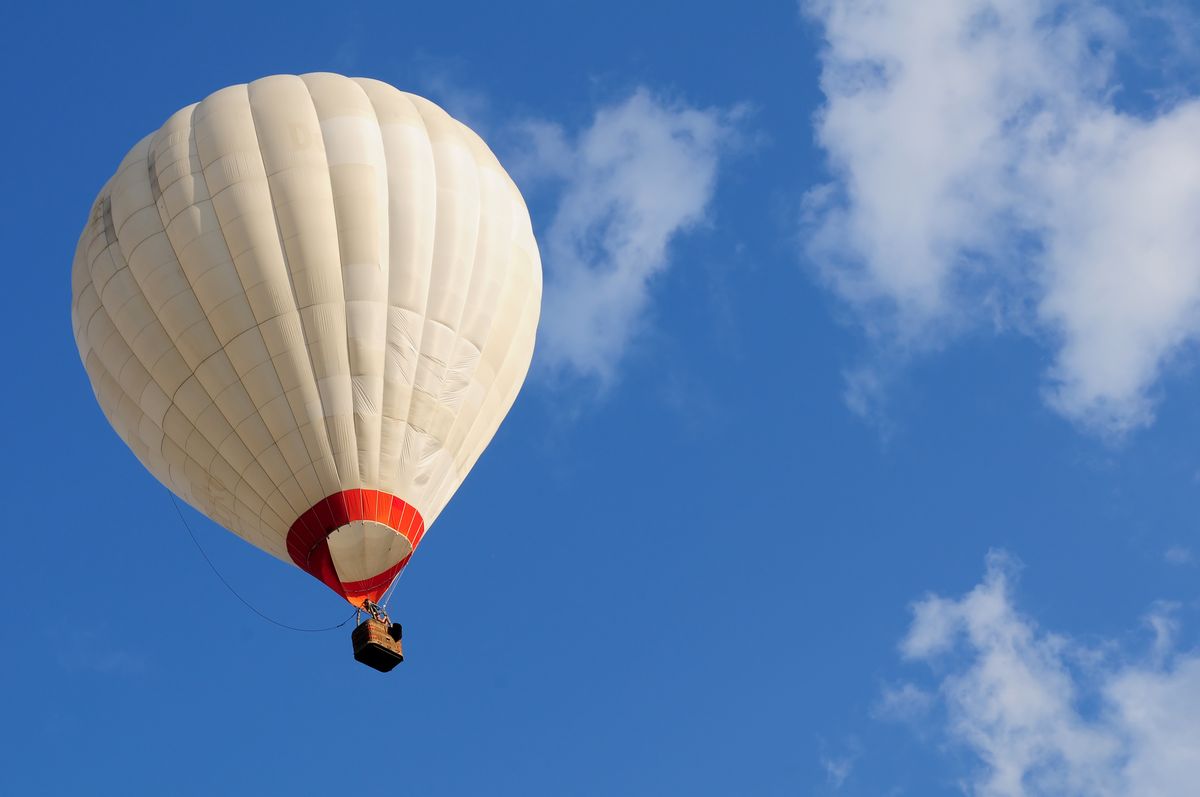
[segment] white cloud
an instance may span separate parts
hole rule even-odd
[[[917,720],[923,717],[929,712],[935,697],[912,683],[903,683],[898,685],[885,688],[874,711],[874,716],[883,719],[908,722]]]
[[[541,241],[546,280],[538,355],[543,365],[558,373],[565,371],[607,383],[613,378],[618,364],[645,321],[652,279],[670,266],[669,244],[679,235],[706,221],[721,161],[735,141],[741,111],[698,108],[664,101],[640,88],[625,100],[597,111],[589,127],[572,137],[558,125],[542,122],[523,126],[532,156],[517,166],[518,174],[555,178],[561,185],[560,201]]]
[[[826,773],[827,781],[836,789],[840,789],[853,770],[854,758],[850,756],[841,756],[821,755],[821,764]]]
[[[1164,560],[1169,564],[1182,566],[1194,563],[1195,559],[1193,552],[1188,547],[1177,545],[1172,545],[1165,550],[1164,555]]]
[[[990,554],[985,579],[965,596],[954,600],[931,595],[914,605],[914,621],[900,648],[905,659],[927,663],[937,676],[937,701],[948,740],[972,752],[978,764],[969,781],[969,793],[983,797],[1192,797],[1200,778],[1200,653],[1178,650],[1171,605],[1158,605],[1146,619],[1155,637],[1144,654],[1129,657],[1114,640],[1087,645],[1044,630],[1015,608],[1011,594],[1012,564],[1003,554]]]
[[[1151,421],[1155,384],[1165,365],[1200,334],[1200,115],[1200,100],[1183,98],[1143,119],[1115,106],[1114,52],[1125,34],[1120,23],[1098,3],[1081,0],[810,0],[804,7],[821,24],[826,38],[821,81],[827,101],[815,123],[836,180],[809,193],[805,203],[811,256],[835,290],[857,307],[870,335],[894,353],[935,348],[984,318],[1034,332],[1056,349],[1046,391],[1049,403],[1072,420],[1105,433],[1119,434]]]
[[[854,771],[856,763],[863,753],[862,745],[856,737],[851,736],[838,746],[840,750],[830,751],[830,745],[822,739],[820,745],[819,763],[824,771],[827,783],[835,790],[839,790],[847,783]]]

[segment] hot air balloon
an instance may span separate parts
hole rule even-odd
[[[72,318],[77,345],[98,403],[120,437],[157,480],[206,516],[256,547],[311,574],[352,604],[377,613],[355,632],[356,647],[387,647],[379,628],[389,629],[399,659],[399,632],[378,614],[377,604],[477,460],[516,398],[531,361],[540,308],[541,264],[526,205],[512,180],[482,139],[433,103],[375,80],[319,73],[275,76],[225,88],[179,111],[132,148],[97,196],[78,244],[72,270]]]

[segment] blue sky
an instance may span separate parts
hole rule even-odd
[[[1200,38],[1191,5],[1064,1],[846,2],[839,3],[679,4],[340,4],[28,7],[4,12],[7,290],[0,292],[8,351],[3,497],[10,507],[4,595],[0,791],[7,794],[324,793],[385,777],[412,794],[1190,795],[1200,778],[1200,655],[1197,651],[1200,482],[1197,340],[1200,336]],[[410,659],[386,678],[352,662],[347,630],[301,635],[263,623],[220,586],[180,526],[169,497],[107,428],[78,360],[69,324],[69,263],[93,197],[129,147],[175,110],[233,82],[316,69],[374,77],[430,97],[483,133],[524,189],[541,247],[548,288],[536,365],[507,422],[427,538],[393,600]],[[188,510],[200,540],[229,581],[264,612],[294,625],[329,626],[345,618],[339,600],[310,577],[260,553]]]

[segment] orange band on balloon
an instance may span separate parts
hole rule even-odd
[[[339,528],[353,521],[373,521],[387,526],[405,537],[414,552],[425,531],[424,521],[416,508],[396,496],[382,491],[353,489],[331,495],[311,507],[293,523],[287,536],[288,553],[297,566],[314,576],[350,602],[360,606],[365,600],[377,602],[395,577],[403,570],[411,557],[411,553],[395,565],[368,579],[342,583],[336,572],[328,546],[327,537]]]

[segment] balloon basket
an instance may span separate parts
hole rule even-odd
[[[401,626],[383,619],[369,617],[353,630],[352,639],[355,660],[381,672],[388,672],[404,660],[401,643]]]

